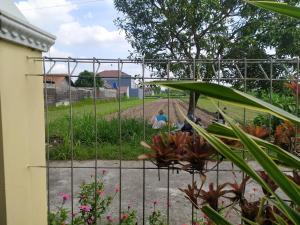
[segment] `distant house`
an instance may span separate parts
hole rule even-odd
[[[70,100],[70,90],[71,92],[71,98],[72,102],[80,101],[80,100],[88,98],[92,96],[92,89],[90,88],[78,88],[74,87],[73,81],[69,82],[69,78],[67,74],[49,74],[44,79],[44,83],[46,88],[47,94],[47,104],[50,105],[57,105],[55,106],[64,105],[68,105]],[[71,82],[71,87],[70,85]]]
[[[124,72],[121,72],[119,80],[119,70],[105,70],[97,74],[106,84],[117,90],[121,89],[120,90],[122,96],[133,97],[137,97],[142,98],[142,90],[136,87],[134,80],[130,75]]]
[[[59,89],[69,89],[69,79],[67,74],[50,74],[45,77],[44,82],[46,85],[46,87],[58,88]],[[73,86],[73,82],[71,80],[71,86]]]

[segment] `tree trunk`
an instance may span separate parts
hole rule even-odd
[[[194,115],[196,106],[199,98],[200,97],[200,93],[197,93],[193,91],[190,91],[189,101],[189,105],[187,115]]]

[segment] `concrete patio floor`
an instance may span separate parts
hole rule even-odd
[[[143,169],[136,169],[143,167],[143,161],[122,161],[122,175],[121,184],[122,196],[122,209],[126,210],[128,205],[137,210],[138,218],[141,225],[143,201]],[[183,188],[192,183],[192,175],[184,171],[169,170],[170,180],[170,206],[170,224],[175,225],[179,225],[191,222],[192,208],[191,204],[184,196],[184,194],[177,188]],[[153,210],[153,201],[159,202],[157,208],[161,210],[163,214],[167,215],[167,183],[168,171],[163,169],[159,170],[150,162],[146,162],[145,179],[145,213],[147,218]],[[65,167],[71,167],[71,161],[50,161],[50,167],[61,167],[59,168],[50,168],[49,180],[50,190],[49,189],[51,210],[54,210],[62,203],[58,193],[71,193],[71,169]],[[238,169],[237,167],[232,167],[231,162],[223,162],[219,164],[219,172],[211,171],[206,173],[207,177],[204,187],[205,191],[209,183],[213,182],[216,186],[217,176],[219,185],[226,182],[234,183],[235,181],[240,182],[242,177],[242,172],[237,172],[233,173],[231,168]],[[80,184],[84,182],[90,182],[94,180],[93,176],[95,172],[95,168],[88,168],[95,166],[95,161],[73,161],[73,167],[87,167],[85,168],[73,168],[73,179],[74,197],[78,194]],[[115,191],[115,187],[119,187],[120,172],[119,168],[119,161],[97,160],[98,167],[114,167],[112,168],[105,168],[106,174],[104,177],[105,193],[113,195]],[[261,189],[254,182],[250,182],[246,190],[246,195],[253,200],[262,195]],[[110,215],[118,216],[119,204],[119,196],[116,196],[108,212],[105,216]],[[236,224],[240,224],[240,220],[234,215],[229,214],[229,219]],[[252,168],[260,171],[260,167],[254,162],[249,162]],[[75,197],[74,201],[74,212],[78,211],[76,207],[77,199]],[[199,175],[195,174],[195,182],[200,183]],[[211,168],[216,164],[210,161],[207,168]],[[102,174],[102,168],[98,168],[98,174]],[[255,186],[258,191],[252,191]],[[70,201],[66,205],[70,207]],[[160,174],[160,179],[157,175]]]

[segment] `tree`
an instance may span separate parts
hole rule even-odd
[[[79,74],[78,78],[75,82],[75,86],[78,87],[94,87],[94,75],[93,73],[86,70],[85,70]],[[103,81],[100,77],[96,76],[96,87],[102,87],[103,85]]]
[[[216,58],[221,55],[224,58],[235,57],[235,58],[252,57],[268,57],[267,48],[275,48],[277,56],[292,56],[298,54],[300,50],[300,41],[296,38],[299,33],[299,27],[293,26],[296,22],[291,19],[283,18],[276,16],[269,12],[254,7],[240,0],[188,0],[115,0],[114,2],[117,10],[124,14],[114,22],[125,31],[127,40],[130,42],[134,50],[131,54],[132,57],[143,57],[150,59],[187,59],[192,61],[194,59]],[[172,65],[170,68],[174,75],[180,78],[184,78],[191,77],[191,66],[184,64]],[[208,78],[213,76],[214,72],[210,65],[196,65],[195,76],[197,77]],[[190,97],[188,113],[194,113],[194,106],[200,96],[191,92]],[[156,76],[166,76],[166,66],[161,64],[151,64],[157,71]],[[282,33],[279,27],[292,27],[293,29],[286,30]],[[288,45],[283,44],[286,42],[285,37],[289,37],[292,43]],[[289,1],[295,4],[300,1]]]

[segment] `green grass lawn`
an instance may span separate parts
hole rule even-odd
[[[228,115],[237,121],[241,123],[245,122],[244,121],[244,116],[245,114],[246,122],[248,123],[252,122],[255,117],[259,114],[263,114],[262,113],[257,111],[246,109],[248,110],[244,111],[244,108],[220,102],[220,107],[222,110],[225,106],[227,108],[225,112]],[[198,100],[197,106],[206,110],[210,112],[216,112],[217,110],[210,100],[208,98],[204,97],[200,97],[199,102]]]
[[[82,101],[73,104],[73,147],[74,159],[80,160],[95,159],[95,137],[94,114],[94,104],[92,99]],[[119,159],[120,155],[119,142],[119,123],[118,119],[107,120],[103,117],[119,111],[119,105],[117,100],[103,101],[105,100],[98,100],[96,105],[98,119],[97,120],[97,153],[98,159]],[[69,135],[69,106],[64,106],[54,107],[50,106],[48,112],[49,124],[50,148],[50,160],[66,160],[71,159],[71,151]],[[140,141],[143,140],[143,129],[144,123],[140,118],[132,119],[124,119],[121,120],[122,126],[122,141],[121,145],[122,155],[122,159],[127,160],[137,159],[138,155],[142,154],[146,150],[140,145]],[[143,99],[130,98],[132,99],[122,99],[121,104],[121,110],[123,110],[143,104]],[[153,130],[151,124],[146,124],[145,130],[147,135],[146,138],[149,142],[154,134],[158,134],[158,130]],[[158,100],[156,99],[145,99],[146,103]]]
[[[73,135],[74,139],[73,146],[74,159],[79,160],[95,159],[95,150],[94,109],[93,100],[89,99],[73,104]],[[118,124],[118,119],[107,121],[103,116],[119,111],[119,105],[117,100],[103,101],[105,100],[97,100],[97,115],[100,119],[97,119],[97,155],[98,159],[120,159],[120,154]],[[66,160],[71,158],[71,153],[69,139],[69,106],[61,106],[59,107],[49,107],[49,130],[50,138],[58,138],[63,144],[50,146],[50,159],[55,160]],[[139,118],[135,119],[122,119],[122,137],[121,148],[123,160],[135,160],[141,154],[146,151],[139,143],[143,138],[143,121]],[[226,113],[238,121],[243,122],[244,114],[244,109],[239,107],[226,105],[221,103],[220,108],[227,107]],[[123,110],[140,105],[143,101],[140,99],[122,99],[121,108]],[[208,98],[202,97],[198,101],[198,106],[210,112],[215,112],[216,110]],[[146,124],[146,141],[151,143],[151,137],[160,131],[153,130],[151,124]],[[253,111],[246,110],[246,120],[252,120],[258,113]],[[149,102],[156,101],[156,99],[145,99],[145,102]]]
[[[97,145],[97,149],[95,146],[79,145],[74,146],[74,160],[88,160],[96,158],[96,148],[97,150],[97,158],[104,160],[116,160],[120,159],[120,155],[122,155],[122,160],[137,160],[138,156],[145,152],[149,152],[148,150],[142,147],[139,143],[135,144],[123,142],[120,146],[116,144],[105,143]],[[71,159],[71,151],[66,148],[55,148],[50,151],[50,160],[67,160]],[[120,150],[121,152],[123,154],[120,154]]]
[[[113,113],[118,112],[119,108],[118,100],[97,100],[96,105],[97,116],[99,117],[107,115]],[[74,117],[79,116],[90,113],[94,113],[94,103],[92,99],[88,99],[73,104],[72,106],[73,110],[73,115]],[[69,116],[69,106],[62,106],[56,107],[52,106],[48,108],[48,117],[49,121],[53,121],[59,118],[65,117]],[[143,101],[142,99],[132,98],[125,98],[121,100],[121,110],[123,110],[140,105]],[[145,99],[145,103],[154,101],[157,99]]]

